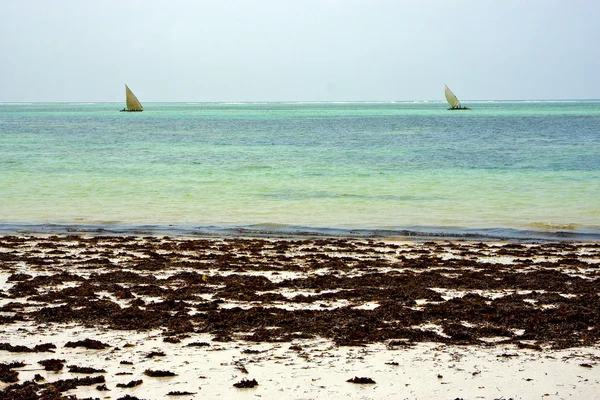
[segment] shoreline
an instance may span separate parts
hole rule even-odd
[[[164,236],[185,237],[274,238],[279,239],[314,238],[385,239],[391,237],[403,238],[407,240],[447,240],[492,241],[550,242],[555,241],[578,242],[600,242],[600,231],[585,229],[577,229],[571,226],[548,226],[548,229],[486,228],[427,227],[379,228],[339,227],[312,227],[272,224],[236,225],[189,225],[115,224],[19,223],[0,223],[0,235],[35,235],[54,234],[59,235],[72,234],[102,236]]]
[[[534,242],[381,238],[297,237],[292,238],[127,236],[45,234],[41,235],[0,235],[0,337],[0,365],[22,360],[25,365],[8,368],[17,373],[16,387],[0,382],[1,398],[17,399],[17,390],[47,391],[88,376],[104,383],[77,386],[60,393],[85,398],[162,399],[169,393],[181,393],[176,398],[281,396],[298,399],[327,398],[417,399],[574,397],[593,398],[600,390],[596,371],[600,366],[600,273],[600,242]],[[65,360],[63,368],[48,372],[37,362],[50,359]],[[67,372],[70,366],[99,368],[105,372],[87,373]],[[240,389],[233,384],[256,379],[257,387]],[[355,377],[372,379],[375,383],[355,384],[346,381]],[[152,377],[152,371],[170,371],[174,376]],[[118,386],[142,380],[129,388]],[[104,384],[110,391],[96,389]]]

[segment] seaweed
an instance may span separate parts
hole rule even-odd
[[[119,383],[115,385],[117,386],[115,387],[124,388],[132,388],[141,385],[143,382],[143,380],[133,380],[126,384]]]
[[[61,359],[48,359],[44,360],[41,360],[37,362],[42,365],[46,371],[58,371],[62,370],[66,361],[67,360]]]
[[[258,385],[258,382],[254,379],[250,380],[246,379],[242,379],[242,380],[238,382],[233,384],[234,387],[239,388],[252,388]]]
[[[373,384],[377,383],[372,379],[367,377],[353,377],[355,378],[348,379],[347,382],[358,384]]]
[[[87,349],[104,349],[111,346],[94,339],[83,339],[85,340],[74,341],[74,342],[70,341],[65,344],[65,347],[69,348],[82,347],[86,348]]]
[[[173,372],[164,370],[156,370],[146,369],[144,372],[145,375],[152,377],[169,377],[176,376],[177,374]]]
[[[68,323],[122,330],[162,329],[167,343],[179,343],[182,338],[196,333],[213,335],[213,343],[243,339],[255,342],[287,342],[307,338],[326,338],[341,346],[364,346],[370,343],[388,343],[389,348],[404,347],[427,341],[465,345],[494,345],[484,341],[490,337],[503,337],[502,343],[512,343],[523,349],[540,350],[544,347],[563,348],[593,345],[600,342],[600,299],[597,295],[599,255],[596,244],[542,243],[533,244],[503,243],[423,242],[417,246],[358,239],[326,238],[275,241],[246,238],[198,239],[99,237],[88,238],[74,235],[30,238],[3,237],[3,262],[10,266],[19,264],[22,271],[9,276],[7,294],[12,300],[2,308],[13,315],[2,315],[1,323],[10,324],[25,320],[41,324]],[[55,346],[50,343],[30,347],[0,342],[0,350],[15,352],[51,352]],[[67,343],[67,347],[103,349],[111,346],[93,339]],[[36,276],[37,269],[51,265],[69,265],[68,270]],[[108,298],[99,298],[97,292],[108,292],[115,298],[129,300],[125,308]],[[441,321],[443,333],[424,330],[420,326]],[[490,260],[498,256],[511,257],[512,263],[495,263]],[[116,254],[126,254],[117,267],[110,259]],[[169,278],[161,279],[155,271],[169,271]],[[191,342],[187,346],[211,346],[205,342]],[[166,354],[157,350],[148,354],[149,358]],[[284,273],[291,274],[278,280],[269,277]],[[83,250],[78,254],[68,250],[72,245]],[[54,257],[41,257],[42,251],[51,251]],[[243,302],[245,307],[231,307],[231,302]],[[488,297],[490,291],[503,296]]]

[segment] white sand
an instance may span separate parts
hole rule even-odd
[[[36,361],[49,358],[66,359],[66,364],[105,369],[106,385],[112,391],[104,392],[96,390],[95,386],[78,388],[65,394],[104,399],[116,399],[127,394],[143,399],[163,399],[169,391],[192,392],[196,395],[169,397],[185,399],[204,398],[223,398],[350,399],[538,399],[595,399],[600,398],[600,348],[567,349],[562,351],[517,349],[512,346],[483,347],[465,346],[450,346],[428,343],[393,349],[387,348],[383,343],[363,347],[336,347],[328,341],[295,341],[291,343],[268,343],[256,344],[239,341],[224,343],[210,342],[210,335],[195,335],[177,344],[163,342],[159,331],[144,333],[101,331],[70,326],[37,327],[16,325],[2,328],[1,340],[30,346],[48,342],[58,345],[55,353],[16,353],[0,352],[0,362],[25,361],[28,365],[17,370],[21,381],[32,379],[35,374],[43,375],[48,382],[87,375],[69,373],[66,366],[62,372],[46,372]],[[64,348],[65,342],[93,338],[112,346],[104,350],[89,350],[82,348]],[[173,371],[178,375],[173,377],[155,378],[144,375],[145,369]],[[250,389],[236,389],[233,384],[243,379],[256,379],[258,386]],[[345,382],[355,376],[372,378],[376,384],[356,384]],[[117,388],[116,384],[142,379],[144,384],[134,388]],[[210,347],[187,347],[190,342],[209,342]],[[150,351],[163,351],[167,356],[146,358]],[[257,354],[244,354],[243,350],[259,350]],[[291,350],[290,345],[300,345],[302,350]],[[132,361],[134,365],[121,365],[120,361]],[[119,372],[128,372],[132,375],[115,375]]]

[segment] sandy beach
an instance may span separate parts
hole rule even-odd
[[[591,399],[600,398],[600,344],[600,244],[593,242],[489,242],[456,240],[414,241],[405,239],[303,238],[167,237],[52,235],[20,236],[0,235],[0,399],[164,399],[224,398],[357,399]]]

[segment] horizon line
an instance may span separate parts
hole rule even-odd
[[[211,104],[240,104],[273,103],[416,103],[424,103],[428,102],[435,103],[446,103],[446,100],[437,99],[433,100],[429,99],[422,99],[420,100],[221,100],[217,101],[205,100],[150,101],[144,101],[145,104],[162,103],[173,103],[177,104],[186,103]],[[534,101],[539,102],[600,101],[600,98],[553,98],[549,99],[464,99],[460,102],[530,102]],[[87,103],[92,104],[104,103],[109,104],[119,104],[124,101],[88,100],[72,100],[50,101],[38,100],[40,101],[29,101],[25,100],[21,101],[0,100],[0,104],[6,105],[7,104],[70,104],[72,103],[83,104]]]

